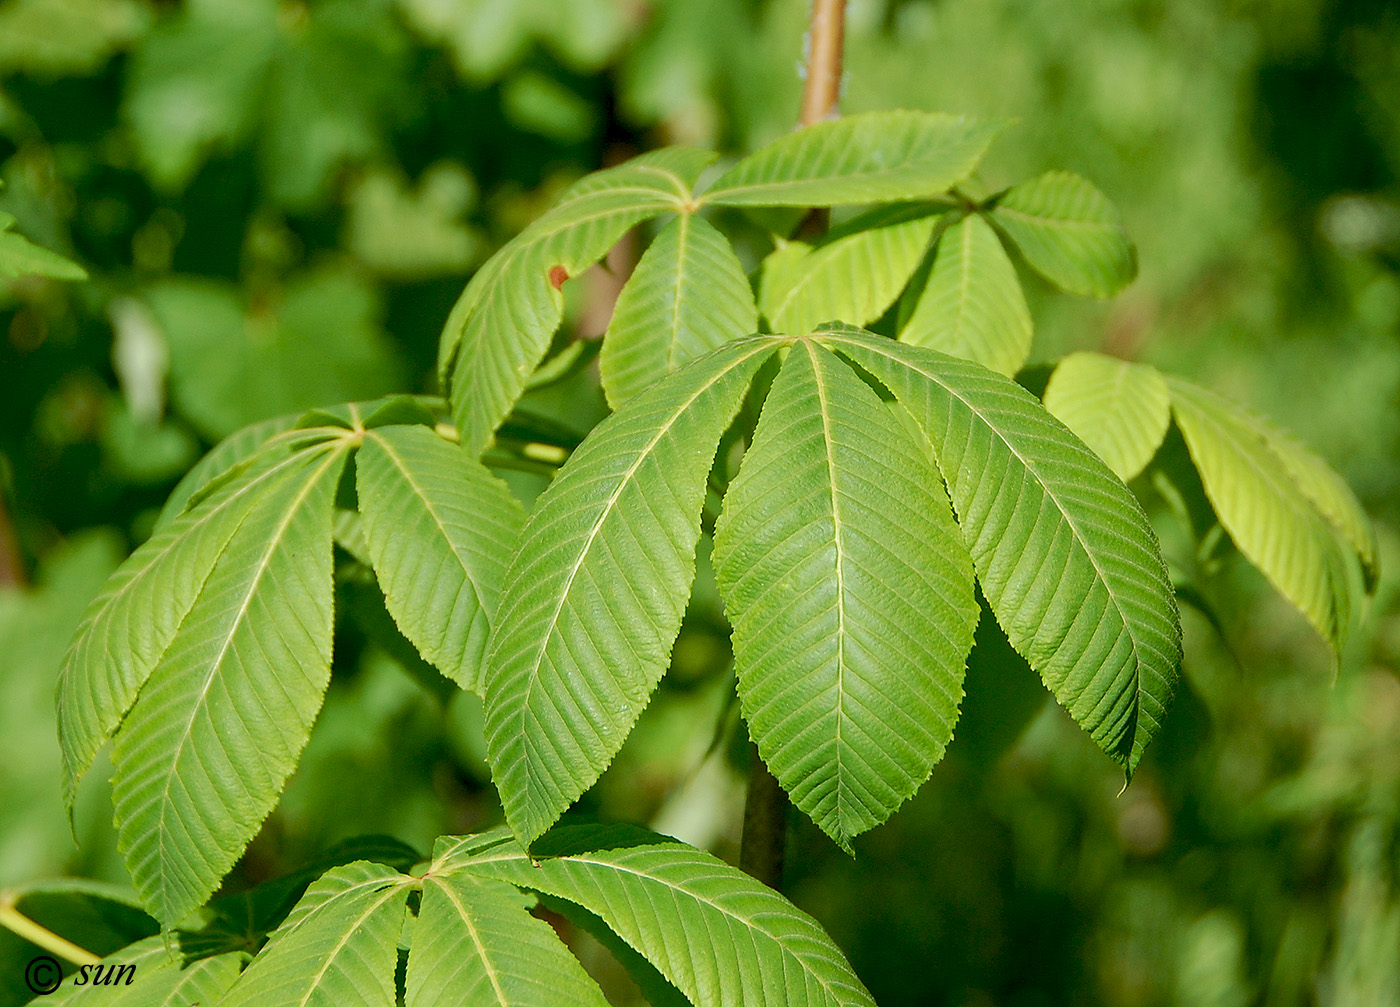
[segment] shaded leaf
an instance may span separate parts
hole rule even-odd
[[[702,197],[703,202],[736,205],[824,206],[920,199],[940,195],[969,175],[1005,123],[961,116],[911,111],[882,111],[849,116],[803,128],[770,143],[730,168]]]
[[[1137,271],[1136,250],[1127,235],[1118,210],[1096,187],[1075,174],[1060,171],[1049,172],[1011,189],[997,201],[990,217],[1015,243],[1028,263],[1053,283],[1071,293],[1101,297],[1112,296],[1133,280]]]
[[[772,339],[750,338],[727,343],[643,392],[595,429],[572,456],[530,514],[509,567],[485,669],[485,733],[492,772],[512,828],[527,842],[536,838],[595,780],[615,755],[666,668],[694,577],[700,511],[718,440],[736,412],[753,375],[777,345]]]
[[[87,279],[88,275],[83,268],[60,255],[33,243],[12,229],[16,219],[8,213],[0,212],[0,277],[16,278],[28,275],[43,276],[58,279],[79,281]]]
[[[389,611],[404,636],[436,667],[463,687],[479,692],[481,663],[509,553],[524,520],[524,510],[506,486],[465,453],[421,425],[380,428],[367,434],[357,459],[357,483],[366,547]]]
[[[748,279],[728,240],[703,218],[683,212],[663,228],[643,255],[621,293],[604,340],[600,361],[603,386],[614,409],[681,365],[728,340],[753,333],[757,328],[757,313]]]
[[[715,535],[716,574],[732,629],[738,689],[745,718],[763,760],[802,810],[848,851],[851,837],[881,823],[924,782],[952,736],[978,609],[973,594],[973,569],[927,448],[847,365],[812,342],[795,344],[768,395],[744,465],[727,493]]]
[[[1094,450],[1125,483],[1140,473],[1160,447],[1170,424],[1170,396],[1165,379],[1155,369],[1091,352],[1076,352],[1064,358],[1055,369],[1043,395],[1044,407]]]
[[[1007,376],[1017,373],[1029,354],[1032,336],[1032,320],[1013,265],[992,228],[978,214],[969,214],[946,230],[940,238],[929,277],[910,316],[900,329],[900,339],[910,344],[925,346],[982,364]]]
[[[1100,459],[1015,383],[978,365],[843,327],[821,335],[821,340],[867,369],[902,401],[928,433],[985,595],[1006,635],[1090,736],[1131,773],[1161,723],[1180,662],[1180,626],[1167,568],[1141,505]]]

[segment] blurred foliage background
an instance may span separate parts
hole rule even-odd
[[[1169,723],[1130,787],[983,626],[958,739],[919,796],[846,858],[807,822],[794,820],[788,892],[831,930],[883,1006],[1400,1005],[1400,392],[1400,10],[1383,0],[1081,0],[851,0],[845,109],[911,107],[1016,117],[978,180],[989,191],[1050,167],[1087,175],[1121,206],[1141,250],[1142,278],[1116,301],[1090,304],[1032,288],[1037,360],[1085,347],[1150,361],[1228,393],[1291,428],[1345,474],[1380,525],[1386,567],[1380,592],[1335,676],[1320,641],[1244,562],[1225,557],[1204,586],[1220,625],[1186,610],[1188,662]],[[799,98],[805,0],[0,0],[0,205],[29,237],[84,264],[91,282],[0,281],[0,887],[65,872],[122,881],[100,771],[82,792],[73,842],[61,808],[52,696],[58,661],[87,600],[150,526],[165,493],[211,442],[248,422],[312,406],[399,390],[429,392],[439,327],[470,271],[578,175],[666,142],[744,152],[792,127]],[[288,871],[345,836],[386,832],[416,845],[500,819],[481,755],[479,703],[440,687],[406,652],[351,571],[340,594],[335,681],[297,777],[229,884],[233,889]],[[732,856],[744,792],[724,623],[702,556],[700,584],[667,681],[585,810],[637,820]],[[595,377],[587,374],[532,396],[532,406],[582,430],[602,413]],[[572,290],[571,335],[601,333],[614,280],[600,270]],[[34,949],[0,934],[0,1004],[21,1003],[20,969]],[[599,950],[579,936],[584,960],[610,976]]]

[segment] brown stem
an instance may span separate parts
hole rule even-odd
[[[3,492],[0,492],[0,587],[9,586],[23,586],[26,582],[25,568],[6,505]]]
[[[839,114],[845,12],[846,0],[813,0],[808,40],[809,56],[800,117],[800,125],[809,126]]]
[[[758,881],[776,890],[781,890],[786,850],[789,801],[787,794],[762,761],[755,745],[750,741],[750,775],[745,807],[740,856],[740,868]]]

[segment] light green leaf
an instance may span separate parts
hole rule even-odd
[[[1353,603],[1345,556],[1338,539],[1311,499],[1293,480],[1292,472],[1266,439],[1259,421],[1212,392],[1173,378],[1168,378],[1173,412],[1218,518],[1241,552],[1302,613],[1339,656],[1349,630]]]
[[[715,533],[716,576],[731,624],[739,695],[749,730],[765,762],[798,806],[848,851],[852,837],[882,822],[925,781],[952,736],[977,615],[972,566],[926,444],[844,363],[812,342],[800,341],[791,351],[769,393],[750,448],[728,493]]]
[[[563,301],[559,286],[602,257],[631,226],[666,211],[685,212],[690,208],[690,190],[713,153],[683,148],[669,148],[640,157],[614,168],[586,176],[564,193],[559,202],[492,257],[471,280],[450,314],[440,343],[439,374],[444,379],[451,374],[451,399],[464,450],[478,457],[525,388],[532,371],[539,364],[562,317]]]
[[[222,1001],[219,1007],[394,1007],[396,1000],[394,973],[411,880],[389,867],[366,861],[358,861],[330,870],[310,886],[285,923],[279,927]]]
[[[65,800],[70,809],[78,780],[86,771],[102,745],[120,723],[198,597],[237,529],[270,488],[306,463],[302,457],[266,455],[241,479],[222,487],[199,505],[151,537],[116,571],[89,608],[61,665],[58,688],[59,737],[63,755]]]
[[[844,327],[821,335],[821,340],[868,370],[905,404],[928,433],[984,593],[1008,638],[1092,738],[1131,773],[1161,724],[1180,661],[1180,625],[1167,568],[1142,506],[1101,460],[1017,384],[981,366]]]
[[[969,175],[1006,123],[945,114],[909,111],[882,111],[850,116],[798,130],[771,143],[734,165],[701,197],[703,202],[733,205],[829,206],[930,198],[943,193]]]
[[[182,964],[177,952],[173,957],[162,936],[153,936],[137,942],[103,959],[98,972],[93,966],[69,975],[52,995],[37,998],[31,1003],[37,1007],[59,1004],[87,1004],[101,997],[103,1003],[123,1007],[188,1007],[192,1004],[213,1004],[239,976],[244,956],[240,953],[227,953]],[[100,986],[102,993],[92,993]]]
[[[542,495],[528,519],[508,571],[485,669],[485,733],[489,762],[512,829],[527,842],[539,836],[598,777],[617,752],[667,666],[694,576],[700,512],[717,442],[735,414],[752,377],[778,344],[766,338],[735,340],[694,361],[636,397],[592,432]]]
[[[1044,407],[1097,453],[1122,480],[1129,481],[1142,471],[1161,445],[1170,424],[1170,396],[1165,379],[1153,368],[1090,352],[1076,352],[1064,358],[1056,368],[1043,394]]]
[[[930,347],[957,357],[973,360],[1008,376],[1017,373],[1030,353],[1033,323],[1013,265],[992,228],[978,214],[970,214],[943,232],[928,280],[911,315],[901,328],[900,339],[910,344]]]
[[[136,888],[149,910],[166,925],[173,925],[206,900],[269,814],[307,739],[330,675],[332,618],[331,509],[346,451],[339,447],[308,456],[268,483],[229,542],[121,727],[115,742],[113,792],[119,843]]]
[[[458,874],[426,876],[407,974],[407,1007],[543,1007],[552,1003],[565,1007],[607,1007],[607,1000],[549,924],[529,914],[529,904],[534,898],[525,898],[510,884]]]
[[[683,212],[662,229],[640,260],[620,295],[603,344],[600,361],[602,384],[614,409],[681,365],[728,340],[757,331],[757,314],[749,281],[728,240],[703,218]]]
[[[63,257],[31,242],[22,235],[12,229],[16,219],[8,213],[0,212],[0,277],[16,278],[31,275],[78,281],[87,279],[88,275],[83,268]]]
[[[924,207],[882,208],[860,218],[816,248],[795,242],[780,247],[765,263],[760,288],[759,307],[774,331],[804,336],[820,323],[837,320],[864,325],[876,319],[893,303],[924,254],[940,216]]]
[[[1009,190],[996,204],[990,217],[1013,240],[1029,264],[1056,285],[1069,292],[1103,298],[1115,294],[1133,280],[1137,271],[1136,251],[1123,226],[1120,213],[1098,189],[1079,176],[1066,172],[1049,172]]]
[[[572,901],[601,917],[619,936],[640,953],[698,1007],[729,1007],[740,1004],[845,1007],[873,1007],[874,1002],[836,946],[817,923],[778,893],[708,854],[675,842],[655,842],[656,836],[639,829],[580,827],[555,830],[545,842],[560,855],[539,854],[534,863],[513,840],[502,837],[493,844],[476,843],[476,853],[461,868],[474,876],[495,878]]]
[[[359,502],[368,551],[388,609],[402,633],[428,661],[463,687],[479,693],[481,664],[509,553],[524,521],[524,510],[506,486],[465,453],[420,425],[379,428],[366,436],[356,462]]]

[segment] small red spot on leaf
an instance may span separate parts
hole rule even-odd
[[[558,290],[562,288],[563,283],[569,279],[569,275],[566,269],[561,265],[555,265],[550,268],[548,275],[549,281],[554,288]]]

